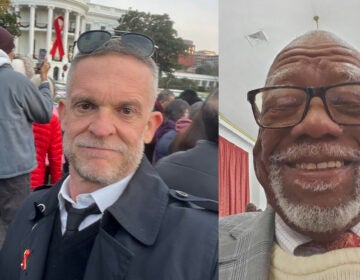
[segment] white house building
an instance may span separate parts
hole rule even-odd
[[[179,72],[174,72],[173,75],[178,79],[187,79],[195,81],[197,84],[197,86],[207,88],[214,88],[218,87],[219,83],[219,80],[217,76],[204,75],[200,74],[191,73]]]
[[[67,70],[70,66],[69,61],[69,57],[72,53],[74,44],[80,34],[85,31],[98,29],[105,30],[112,32],[119,24],[119,21],[123,15],[127,13],[127,10],[90,3],[90,0],[11,0],[12,6],[15,11],[20,13],[20,29],[22,33],[20,37],[15,39],[15,54],[19,56],[27,56],[32,58],[36,62],[40,49],[46,49],[51,63],[51,75],[57,82],[63,82],[66,78]],[[186,74],[174,74],[184,76],[190,79],[195,79],[200,86],[211,87],[218,83],[218,78],[204,75]],[[59,42],[58,30],[62,31],[60,37],[64,52],[64,56],[60,59],[58,50],[53,59],[49,53],[53,46]]]
[[[58,50],[51,62],[52,74],[55,80],[61,81],[64,67],[69,61],[69,53],[71,53],[74,42],[82,32],[95,29],[105,29],[111,32],[116,27],[120,24],[118,21],[122,15],[126,13],[126,10],[94,4],[86,0],[12,0],[11,2],[15,11],[20,13],[20,29],[22,33],[20,37],[16,38],[15,45],[16,46],[15,53],[17,55],[32,57],[36,61],[40,49],[46,49],[49,53],[53,46],[59,38],[57,31],[62,31],[60,37],[64,52],[64,56],[60,59]],[[48,56],[51,61],[51,55]]]

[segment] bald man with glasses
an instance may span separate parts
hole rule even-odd
[[[255,119],[260,128],[257,140],[253,151],[256,174],[265,191],[269,207],[263,212],[240,214],[220,219],[220,236],[219,279],[358,279],[360,274],[360,94],[360,53],[332,33],[321,31],[312,31],[295,39],[277,55],[269,71],[265,87],[250,91],[247,96],[252,107]]]

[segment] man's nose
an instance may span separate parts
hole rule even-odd
[[[291,134],[296,137],[300,136],[305,135],[309,136],[313,138],[320,138],[325,136],[329,136],[338,137],[342,132],[343,128],[332,120],[328,114],[322,101],[319,97],[315,97],[310,101],[309,108],[305,117],[302,122],[297,125],[293,127]]]
[[[115,133],[116,131],[115,121],[116,121],[114,116],[111,110],[101,110],[101,108],[93,118],[89,126],[89,131],[93,134],[98,137],[103,137],[108,136]]]

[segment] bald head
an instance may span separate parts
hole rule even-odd
[[[291,47],[299,46],[306,47],[315,47],[318,45],[324,45],[328,44],[331,45],[335,43],[336,44],[346,46],[349,48],[352,48],[349,44],[340,38],[336,35],[330,32],[317,30],[315,31],[311,31],[304,34],[296,38],[287,45],[284,49]]]
[[[358,51],[346,42],[334,34],[329,32],[316,30],[306,33],[290,42],[276,57],[268,73],[266,84],[271,86],[280,76],[280,80],[283,75],[294,70],[289,68],[289,66],[294,67],[300,63],[304,66],[311,64],[314,69],[321,70],[329,66],[328,62],[325,66],[323,62],[327,59],[333,62],[337,61],[343,65],[347,64],[351,68],[356,68],[360,67],[360,56]],[[348,76],[344,79],[348,80],[352,78],[353,74],[353,70],[346,69],[343,74]],[[345,69],[340,69],[337,64],[337,71],[342,71]]]

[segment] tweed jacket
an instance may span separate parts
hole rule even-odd
[[[196,198],[181,192],[170,191],[147,160],[143,159],[142,163],[118,200],[104,212],[99,232],[96,238],[86,266],[84,280],[114,279],[131,280],[200,280],[217,279],[218,239],[218,218],[216,213],[196,206],[193,202],[202,201],[206,203],[205,199]],[[43,273],[46,263],[47,253],[53,225],[58,207],[57,195],[62,182],[48,189],[35,191],[25,202],[18,212],[10,227],[4,244],[0,254],[0,280],[36,280],[43,279]],[[20,265],[26,258],[26,267],[21,269]],[[25,256],[26,249],[30,250],[29,256]]]
[[[263,280],[268,279],[269,270],[273,245],[275,236],[275,213],[272,208],[268,207],[264,212],[252,212],[225,217],[220,219],[219,228],[219,280]]]

